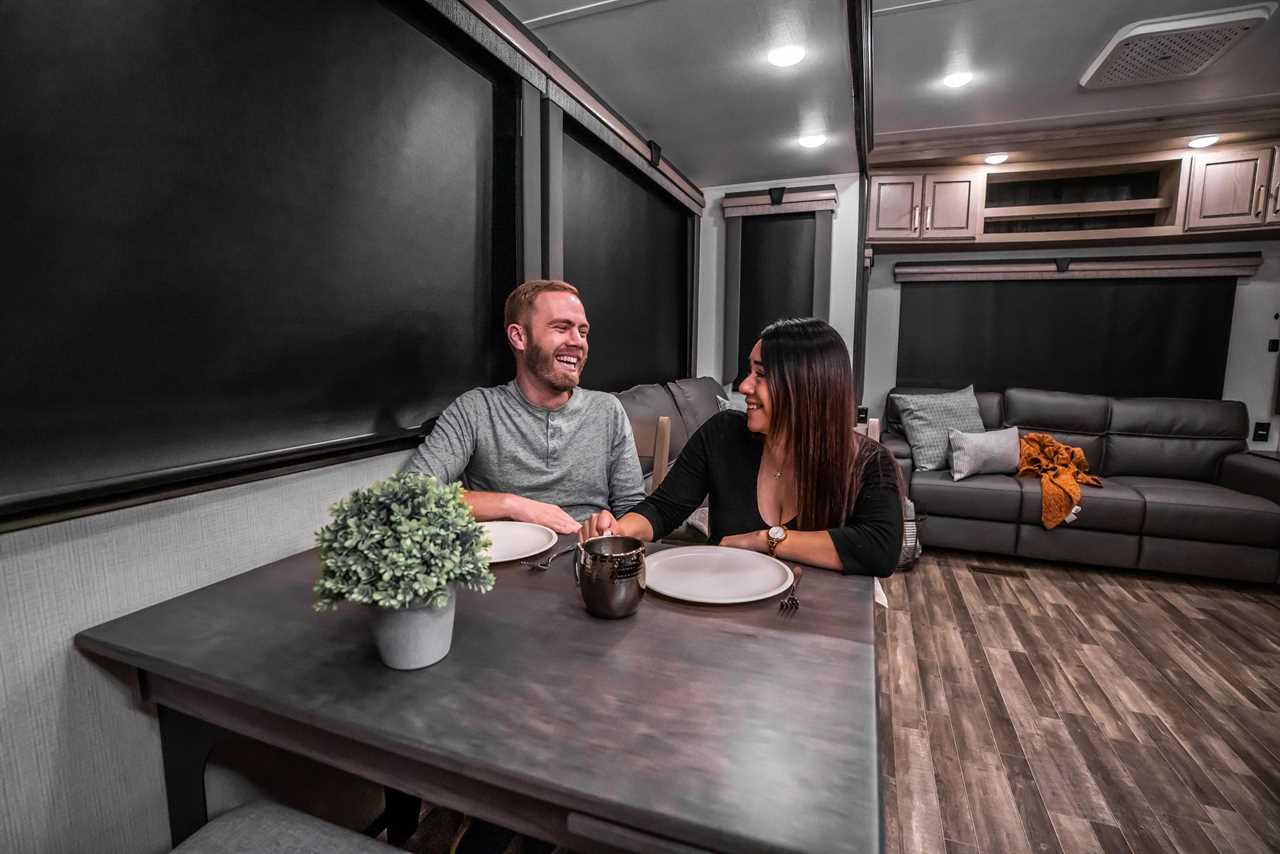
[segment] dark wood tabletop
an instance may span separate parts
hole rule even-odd
[[[465,591],[459,597],[451,652],[442,662],[420,671],[400,672],[381,665],[368,628],[369,608],[348,604],[329,614],[312,611],[312,586],[321,564],[310,550],[82,632],[75,638],[79,649],[132,665],[142,673],[143,698],[314,755],[351,770],[380,771],[383,781],[441,802],[442,788],[508,793],[520,802],[508,812],[496,806],[490,814],[522,829],[520,803],[554,811],[531,820],[545,837],[587,848],[642,850],[661,838],[674,850],[877,852],[881,847],[872,579],[810,569],[804,575],[797,614],[780,616],[776,599],[744,605],[712,607],[675,602],[650,593],[631,618],[609,622],[588,616],[574,583],[570,553],[539,574],[511,564],[494,566],[497,584],[487,596]],[[312,734],[285,739],[282,723]]]

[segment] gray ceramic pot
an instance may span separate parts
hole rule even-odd
[[[373,608],[372,630],[382,662],[393,669],[410,670],[423,668],[436,663],[447,655],[451,647],[457,591],[451,587],[448,605],[437,609],[427,605],[395,610],[378,607]]]

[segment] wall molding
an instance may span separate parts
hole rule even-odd
[[[1249,278],[1255,275],[1262,263],[1261,252],[1202,255],[1117,257],[1096,259],[1074,257],[1027,260],[933,261],[902,261],[895,263],[893,271],[897,283],[1022,281],[1043,280],[1188,278],[1217,277]]]
[[[727,219],[735,217],[803,212],[834,211],[838,204],[838,194],[834,184],[802,187],[782,187],[731,193],[725,195],[721,202],[722,215]]]

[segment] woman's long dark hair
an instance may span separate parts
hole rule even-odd
[[[820,530],[843,525],[854,503],[877,443],[855,432],[856,415],[849,353],[840,335],[826,322],[813,318],[794,318],[775,321],[760,334],[761,354],[771,401],[770,433],[780,432],[794,467],[797,484],[797,524],[800,530]]]

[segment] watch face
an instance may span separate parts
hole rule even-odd
[[[773,526],[768,530],[768,535],[771,539],[780,540],[785,537],[785,529],[780,526]]]

